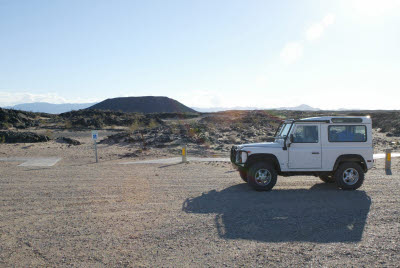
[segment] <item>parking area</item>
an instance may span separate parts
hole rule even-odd
[[[6,266],[162,266],[166,267],[187,266],[320,266],[396,266],[399,262],[400,240],[399,161],[396,157],[392,162],[393,176],[384,176],[383,160],[378,160],[376,167],[368,173],[364,184],[358,191],[341,191],[331,184],[324,184],[316,177],[279,177],[276,187],[270,192],[255,192],[245,184],[227,162],[192,162],[177,165],[153,164],[118,165],[124,160],[103,161],[98,164],[66,158],[49,168],[23,166],[16,169],[13,162],[0,162],[2,199],[0,226],[1,239],[0,264]]]
[[[62,158],[60,157],[2,157],[1,159],[0,157],[0,162],[15,162],[22,163],[17,165],[19,166],[28,166],[45,167],[49,167],[53,166],[59,162]]]

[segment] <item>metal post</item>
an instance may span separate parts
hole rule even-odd
[[[385,169],[386,175],[392,175],[391,168],[391,149],[386,149],[385,152],[386,152],[385,161]]]
[[[95,151],[96,163],[98,163],[98,159],[97,148],[97,142],[98,141],[94,140],[94,147]]]
[[[182,163],[186,163],[187,162],[187,158],[186,153],[187,155],[186,145],[182,147]]]

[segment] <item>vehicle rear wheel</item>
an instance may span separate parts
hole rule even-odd
[[[240,176],[244,182],[247,182],[247,178],[248,174],[247,171],[243,170],[240,170],[239,172]]]
[[[344,190],[354,190],[359,188],[362,184],[364,180],[364,172],[360,165],[358,163],[352,162],[346,162],[342,164],[341,164],[337,170],[336,171],[334,176],[336,183],[338,187]]]
[[[334,183],[335,181],[334,177],[331,175],[320,175],[319,177],[323,182],[328,183]]]
[[[259,191],[267,191],[272,189],[276,183],[277,181],[277,173],[275,169],[270,163],[262,162],[257,162],[252,165],[249,170],[247,180],[248,178],[248,184],[256,190]]]

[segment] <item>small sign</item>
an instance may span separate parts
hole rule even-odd
[[[97,130],[93,130],[92,133],[92,138],[93,140],[97,140],[98,138],[98,131]]]

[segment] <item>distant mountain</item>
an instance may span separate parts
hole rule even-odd
[[[94,105],[96,103],[73,103],[55,104],[43,102],[37,102],[33,103],[28,103],[20,104],[13,106],[4,107],[4,108],[11,109],[26,111],[33,112],[39,112],[53,114],[58,114],[71,111],[74,110],[84,109]]]
[[[98,103],[83,103],[81,104],[75,103],[55,104],[43,102],[28,103],[20,104],[13,106],[3,107],[5,108],[33,112],[40,112],[54,114],[58,114],[74,110],[87,109],[85,108],[93,109],[119,111],[126,112],[140,112],[145,113],[168,112],[216,112],[230,110],[266,110],[272,108],[245,107],[240,106],[232,107],[212,107],[208,108],[188,107],[173,99],[166,97],[158,97],[149,96],[145,97],[125,97],[108,99]],[[294,107],[289,107],[273,108],[275,110],[288,110],[311,111],[316,111],[321,110],[304,104]],[[352,110],[350,109],[338,109],[341,110]]]
[[[321,109],[315,108],[305,104],[301,104],[301,105],[293,107],[283,107],[273,109],[275,110],[284,110],[301,111],[318,111]]]
[[[193,107],[191,108],[199,112],[214,112],[232,110],[283,110],[302,111],[318,111],[321,109],[311,107],[311,106],[305,104],[301,104],[301,105],[293,107],[288,107],[272,108],[268,108],[248,107],[221,107],[201,108]]]
[[[151,113],[167,112],[168,113],[180,112],[195,113],[196,111],[173,99],[167,97],[149,96],[145,96],[143,97],[123,97],[108,99],[94,105],[88,108],[89,109],[106,110],[128,112]]]
[[[251,107],[242,107],[236,106],[238,107],[212,107],[208,108],[190,107],[196,111],[201,112],[207,113],[208,112],[215,112],[231,110],[258,110],[261,108]]]

